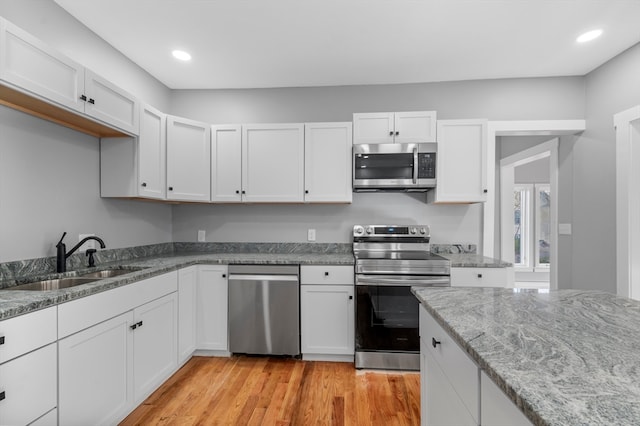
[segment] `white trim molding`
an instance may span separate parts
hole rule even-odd
[[[640,184],[640,105],[614,115],[614,124],[616,132],[616,286],[618,295],[640,300],[640,219]]]

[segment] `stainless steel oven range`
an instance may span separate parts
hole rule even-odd
[[[410,290],[412,286],[450,286],[450,261],[430,251],[430,231],[427,225],[355,225],[353,229],[353,249],[355,258],[356,296],[356,326],[355,359],[356,368],[419,370],[419,303]]]

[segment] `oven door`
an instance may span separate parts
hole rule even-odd
[[[370,275],[356,274],[356,351],[367,351],[419,353],[419,302],[411,292],[411,286],[450,286],[449,276],[412,276]]]

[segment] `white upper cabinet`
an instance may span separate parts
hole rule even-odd
[[[84,111],[84,102],[80,100],[84,87],[84,67],[51,48],[38,39],[9,22],[5,20],[0,20],[0,79],[22,89],[26,90],[72,109],[82,112]]]
[[[211,201],[216,202],[242,202],[242,133],[240,125],[229,125],[227,126],[212,126],[211,169]]]
[[[211,149],[210,125],[195,121],[173,116],[167,116],[167,199],[181,201],[210,201],[210,187],[211,177],[210,173]]]
[[[243,200],[249,202],[304,202],[304,124],[256,124],[243,126],[242,143],[242,164]]]
[[[0,20],[0,79],[5,82],[22,91],[26,91],[75,111],[83,112],[89,116],[134,135],[138,134],[138,102],[136,98],[72,60],[6,20]]]
[[[305,202],[352,203],[352,123],[305,123],[305,194]]]
[[[482,202],[486,201],[487,185],[487,120],[480,119],[472,120],[439,120],[437,134],[436,178],[437,184],[435,189],[427,193],[429,202],[452,203],[469,203]]]
[[[150,106],[143,104],[140,108],[140,133],[138,138],[102,138],[100,142],[100,151],[101,197],[110,197],[166,199],[166,115]]]
[[[414,112],[368,113],[355,113],[353,116],[353,144],[361,144],[394,143],[413,143],[436,142],[436,111],[416,111]]]
[[[84,94],[80,96],[82,101],[86,97],[85,106],[85,113],[90,116],[121,129],[132,134],[137,135],[139,130],[139,103],[136,98],[122,89],[88,69],[85,69],[85,75]]]

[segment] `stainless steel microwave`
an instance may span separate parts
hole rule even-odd
[[[417,143],[415,144],[357,144],[353,146],[353,191],[358,192],[391,191],[424,192],[436,186],[436,143]]]

